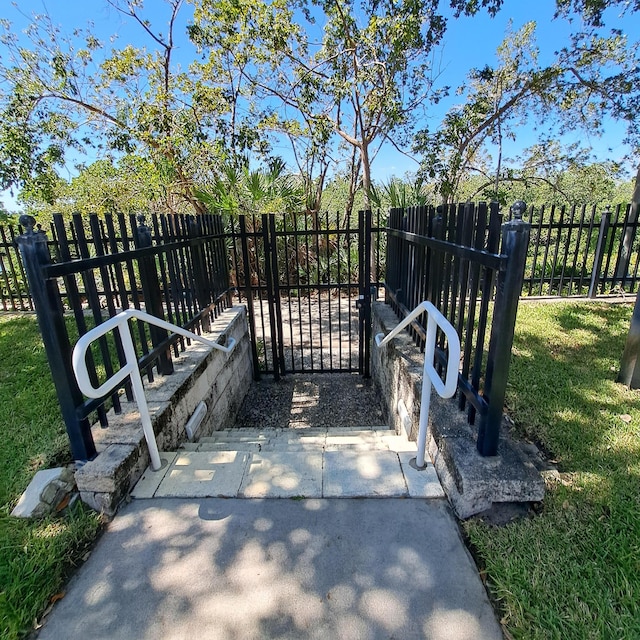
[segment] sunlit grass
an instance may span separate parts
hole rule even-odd
[[[499,529],[476,520],[464,526],[487,573],[488,585],[509,635],[523,639],[640,638],[640,392],[629,390],[614,382],[631,314],[630,306],[571,303],[543,304],[526,302],[520,308],[507,403],[520,434],[536,441],[559,466],[560,480],[550,481],[542,513]],[[68,570],[79,562],[99,530],[99,517],[79,507],[62,518],[33,523],[7,517],[10,510],[37,469],[69,460],[68,444],[35,318],[0,319],[0,536],[0,637],[14,639],[30,628],[61,589]]]
[[[501,528],[474,520],[464,526],[487,572],[489,589],[497,604],[505,627],[513,638],[539,639],[640,638],[640,391],[630,391],[615,381],[631,314],[631,306],[565,302],[553,304],[521,303],[511,368],[507,404],[519,432],[537,442],[558,465],[560,481],[549,481],[542,513]]]
[[[78,505],[63,516],[33,522],[10,517],[9,513],[37,470],[71,461],[65,430],[35,316],[18,318],[0,318],[0,637],[9,639],[18,638],[30,629],[60,589],[70,569],[79,563],[87,547],[95,538],[100,527],[100,521],[97,515]]]

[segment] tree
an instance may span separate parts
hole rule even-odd
[[[572,46],[560,50],[551,65],[543,66],[538,65],[534,23],[529,23],[517,32],[508,36],[497,50],[498,62],[497,67],[472,70],[465,85],[457,91],[466,101],[447,112],[441,127],[434,131],[426,129],[417,134],[413,150],[423,153],[421,173],[436,179],[442,199],[447,203],[457,197],[461,181],[472,172],[484,175],[487,181],[479,188],[489,197],[501,199],[501,182],[554,180],[548,174],[545,178],[539,172],[527,173],[527,161],[520,169],[504,168],[502,145],[505,138],[515,139],[518,126],[534,118],[538,124],[556,132],[532,150],[543,156],[547,147],[556,148],[554,138],[570,130],[583,129],[596,134],[604,132],[605,117],[612,117],[634,123],[637,119],[634,105],[640,97],[640,70],[635,63],[637,47],[629,44],[620,33],[603,36],[594,33],[573,35]],[[564,158],[565,167],[582,165],[583,150],[575,146],[573,158]],[[638,145],[637,135],[632,125],[627,140]],[[497,156],[496,165],[490,169],[489,152],[495,149]],[[556,164],[557,152],[551,155]]]
[[[487,199],[494,199],[503,204],[520,199],[530,204],[549,204],[580,205],[585,204],[604,205],[622,201],[628,202],[628,196],[619,197],[623,192],[621,185],[621,166],[613,161],[593,162],[590,151],[575,144],[563,146],[553,139],[534,145],[527,149],[500,173],[499,191],[495,192],[495,177],[478,173],[462,180],[457,195],[460,200]]]
[[[640,0],[555,0],[558,8],[557,15],[564,16],[570,15],[572,11],[582,15],[585,21],[590,25],[596,27],[603,26],[603,14],[606,9],[621,6],[623,11],[636,11],[640,10]]]
[[[281,159],[273,159],[266,170],[251,169],[248,160],[240,167],[233,163],[224,164],[218,175],[210,186],[197,189],[194,194],[211,210],[231,215],[246,214],[280,213],[297,213],[304,209],[305,201],[305,191],[300,181],[286,170],[286,166]]]
[[[358,160],[351,165],[361,167],[366,204],[370,204],[371,165],[381,144],[385,142],[401,147],[410,126],[432,93],[429,54],[440,41],[446,28],[446,21],[439,11],[441,0],[368,0],[357,4],[352,0],[315,0],[311,2],[280,0],[237,3],[203,0],[196,10],[194,24],[190,31],[192,40],[216,59],[222,55],[233,57],[235,72],[249,83],[254,94],[274,104],[270,115],[277,113],[282,127],[292,121],[303,122],[312,136],[317,129],[329,131],[357,152]],[[453,0],[450,4],[460,13],[472,14],[483,8],[495,13],[502,0]],[[316,17],[322,20],[322,30],[314,26]]]
[[[497,195],[502,164],[502,137],[515,137],[514,128],[525,119],[533,96],[544,90],[548,83],[548,73],[537,66],[537,50],[535,44],[535,23],[529,22],[516,32],[509,34],[497,49],[498,65],[494,68],[473,69],[468,75],[466,83],[458,88],[457,94],[466,97],[463,103],[452,108],[435,131],[426,128],[416,134],[413,147],[416,153],[423,153],[420,174],[436,180],[438,190],[445,204],[454,200],[457,196],[461,180],[471,172],[477,172],[487,176],[489,171],[485,148],[489,145],[497,147],[498,159],[495,171],[495,191]]]
[[[0,201],[0,222],[4,223],[8,222],[11,218],[11,213],[5,208],[4,203]]]
[[[373,201],[376,208],[405,208],[416,205],[424,205],[433,203],[433,194],[429,186],[423,179],[418,176],[406,176],[404,180],[394,177],[379,185],[375,185],[373,189]]]
[[[81,153],[89,150],[103,154],[140,153],[159,166],[169,167],[174,176],[173,190],[179,208],[186,204],[199,213],[205,210],[192,193],[197,174],[217,150],[211,139],[215,134],[218,118],[229,112],[229,103],[217,86],[209,87],[191,72],[181,70],[174,62],[176,20],[184,0],[166,0],[168,19],[165,32],[156,31],[144,16],[142,3],[138,0],[107,0],[111,7],[140,28],[140,40],[146,45],[137,47],[130,44],[112,50],[104,56],[104,44],[96,39],[91,28],[75,30],[72,35],[64,35],[46,14],[35,16],[26,33],[29,44],[25,45],[6,19],[0,22],[3,32],[0,41],[6,52],[6,61],[0,67],[0,76],[3,86],[0,95],[0,189],[15,187],[39,194],[42,200],[51,202],[57,178],[55,168],[64,164],[70,150]]]
[[[17,200],[24,204],[27,212],[34,216],[41,222],[53,213],[71,214],[75,212],[136,214],[142,212],[164,212],[179,209],[180,204],[173,190],[175,177],[167,163],[154,163],[150,160],[137,155],[128,154],[115,161],[109,158],[98,160],[85,167],[79,167],[79,173],[69,181],[58,178],[52,189],[52,204],[43,202],[38,192],[33,193],[28,189],[23,189]]]

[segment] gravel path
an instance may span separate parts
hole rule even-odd
[[[354,427],[385,426],[385,420],[381,403],[371,380],[354,373],[305,373],[286,374],[276,383],[271,375],[264,375],[263,380],[253,383],[240,410],[236,423],[236,427],[293,428],[326,427]],[[351,296],[327,292],[317,297],[282,297],[281,302],[285,363],[286,369],[349,369],[358,366],[358,311],[355,304],[357,296],[355,290]],[[271,342],[268,306],[264,300],[254,299],[257,337],[262,358],[266,357],[271,367]]]
[[[263,380],[253,383],[248,392],[237,418],[236,427],[286,428],[384,426],[385,422],[382,407],[371,380],[356,374],[331,373],[333,374],[289,374],[276,383],[270,376],[265,376]]]

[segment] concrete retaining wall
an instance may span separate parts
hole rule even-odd
[[[446,401],[432,391],[427,442],[428,451],[446,494],[458,517],[464,519],[488,509],[495,503],[541,501],[544,496],[544,482],[538,468],[544,468],[544,462],[526,453],[527,448],[509,439],[507,429],[503,429],[497,456],[482,457],[476,450],[477,427],[467,424],[466,413],[457,409],[457,397]],[[418,430],[424,356],[408,335],[404,332],[382,348],[372,347],[372,377],[382,399],[390,425],[399,433],[403,430],[412,441],[416,439]],[[373,303],[373,335],[389,333],[399,322],[391,308],[384,303]]]
[[[252,362],[245,308],[238,306],[225,311],[218,317],[205,337],[215,340],[222,334],[236,339],[237,343],[230,355],[193,341],[179,357],[174,358],[174,373],[169,376],[156,376],[154,382],[145,384],[145,390],[159,451],[172,451],[187,439],[185,424],[201,401],[207,402],[208,412],[194,439],[210,434],[214,431],[233,426],[238,411],[253,378]],[[151,462],[136,405],[123,398],[121,414],[117,415],[111,410],[108,415],[109,427],[102,429],[99,425],[93,426],[93,435],[99,455],[76,472],[76,481],[83,501],[97,510],[111,516]]]

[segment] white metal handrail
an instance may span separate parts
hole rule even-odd
[[[417,446],[416,466],[422,469],[425,465],[426,441],[430,403],[431,387],[433,385],[440,396],[444,398],[450,398],[455,394],[457,387],[459,362],[460,358],[460,342],[456,330],[442,313],[430,301],[423,301],[399,324],[386,336],[381,333],[375,336],[376,346],[381,347],[402,331],[418,317],[426,312],[428,317],[426,335],[419,427]],[[434,366],[436,336],[438,326],[444,333],[448,342],[448,355],[445,380],[443,383]],[[428,378],[431,384],[425,384]]]
[[[138,361],[128,321],[132,318],[144,321],[227,353],[232,351],[236,343],[235,339],[229,338],[228,343],[224,345],[210,340],[137,309],[128,309],[105,321],[81,337],[75,345],[72,356],[73,369],[81,392],[92,399],[106,396],[119,386],[129,376],[131,381],[134,398],[138,406],[143,430],[150,454],[152,470],[156,471],[161,468],[161,461],[152,425],[141,376],[138,367]],[[86,362],[86,352],[94,341],[117,327],[119,333],[126,363],[105,382],[97,388],[92,385]]]

